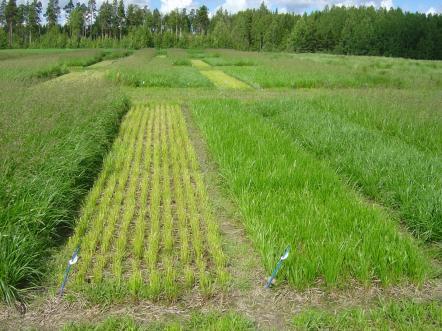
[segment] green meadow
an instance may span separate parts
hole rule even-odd
[[[260,53],[217,49],[145,49],[130,51],[119,49],[86,49],[82,50],[9,50],[0,52],[0,291],[1,303],[0,328],[11,329],[18,323],[28,328],[42,327],[70,330],[243,330],[292,329],[296,330],[435,329],[442,328],[440,292],[441,281],[442,201],[442,62],[390,58],[317,54]],[[287,245],[292,248],[270,289],[263,287]],[[73,251],[78,252],[78,261],[70,267],[63,298],[58,293]],[[26,319],[15,310],[26,305]],[[49,308],[52,313],[46,320],[41,318]],[[66,314],[73,309],[79,314]]]

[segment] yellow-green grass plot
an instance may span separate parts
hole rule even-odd
[[[87,198],[75,231],[66,248],[66,258],[75,248],[80,246],[80,258],[71,276],[68,290],[86,293],[92,300],[115,299],[131,296],[137,298],[175,300],[187,290],[197,289],[201,295],[208,295],[224,286],[227,280],[226,259],[222,251],[221,238],[217,221],[213,215],[194,149],[189,139],[186,125],[181,109],[177,106],[158,105],[154,106],[136,106],[127,115],[122,124],[119,136],[105,161],[103,171]]]
[[[201,74],[208,78],[215,86],[221,89],[250,89],[251,87],[247,84],[227,74],[220,70],[213,69],[212,66],[201,60],[196,59],[192,59],[191,62],[194,67],[200,70]]]
[[[198,59],[192,59],[191,61],[192,65],[198,69],[203,70],[207,70],[213,68],[210,65],[203,61]]]
[[[220,70],[202,70],[201,73],[202,74],[212,81],[215,86],[221,89],[250,89],[251,87],[245,83],[227,74]]]

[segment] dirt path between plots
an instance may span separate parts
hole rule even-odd
[[[435,298],[442,298],[442,286],[440,282],[429,283],[419,289],[412,285],[384,289],[379,286],[367,288],[354,284],[351,290],[327,292],[317,287],[301,292],[293,290],[287,284],[281,283],[271,290],[263,289],[267,275],[262,267],[260,259],[240,222],[240,218],[234,205],[226,192],[222,188],[222,183],[216,166],[207,154],[207,147],[198,130],[193,123],[190,112],[184,107],[183,111],[191,140],[198,158],[202,175],[223,235],[223,248],[229,259],[228,270],[232,277],[231,284],[225,292],[217,293],[207,300],[195,291],[190,292],[173,304],[149,301],[126,301],[109,305],[91,305],[79,297],[71,301],[66,299],[61,301],[45,292],[29,305],[26,314],[22,315],[14,309],[0,307],[0,329],[19,329],[36,328],[40,330],[49,330],[58,329],[70,322],[99,322],[110,316],[129,316],[141,323],[166,320],[170,318],[188,318],[195,311],[205,312],[218,311],[235,311],[254,321],[259,329],[289,330],[292,317],[298,312],[308,307],[341,308],[358,305],[370,306],[377,297],[412,298],[424,299]]]

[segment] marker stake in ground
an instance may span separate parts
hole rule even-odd
[[[270,288],[278,272],[282,266],[283,262],[288,258],[290,251],[290,244],[285,250],[283,254],[280,258],[277,264],[267,282],[265,286],[265,288]]]
[[[67,268],[66,268],[63,281],[61,286],[59,295],[60,295],[61,298],[63,295],[64,290],[68,277],[69,272],[72,266],[73,265],[77,263],[78,259],[78,254],[79,248],[77,248],[74,252],[71,258],[68,262]]]

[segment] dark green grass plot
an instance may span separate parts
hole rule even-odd
[[[48,250],[59,242],[60,235],[71,227],[82,198],[86,194],[101,166],[102,159],[109,147],[117,131],[120,119],[128,107],[128,101],[110,84],[95,80],[91,81],[72,81],[55,84],[38,84],[30,88],[25,88],[17,82],[0,82],[0,261],[0,298],[8,302],[21,298],[26,289],[38,284],[49,260]]]
[[[418,139],[408,135],[406,130],[401,130],[401,124],[397,124],[396,135],[393,128],[384,131],[358,124],[339,115],[334,110],[334,102],[310,102],[306,100],[290,98],[252,104],[250,110],[261,114],[278,127],[282,129],[301,145],[319,158],[326,160],[341,174],[361,189],[364,194],[384,205],[398,211],[405,224],[418,236],[426,240],[442,241],[442,160],[431,152],[423,152],[412,143],[416,140],[426,140],[422,128],[412,129],[412,123],[408,124],[409,132],[413,133],[419,130]],[[353,101],[347,108],[352,106],[362,112],[371,110],[359,107],[359,103]],[[395,116],[388,120],[387,115],[381,115],[386,126],[395,120]],[[434,148],[440,148],[435,141]],[[435,140],[429,136],[428,141]],[[370,107],[376,106],[373,101]]]
[[[268,273],[288,243],[292,245],[293,250],[282,271],[282,275],[293,285],[302,288],[319,282],[331,287],[348,285],[349,280],[354,279],[365,284],[378,280],[385,284],[393,284],[405,279],[418,280],[424,279],[428,264],[410,235],[401,233],[397,224],[378,208],[365,202],[341,182],[335,171],[300,148],[285,133],[256,114],[245,111],[239,101],[195,101],[192,107],[193,116],[208,144],[209,150],[218,164],[226,185],[239,209],[246,228],[261,255]]]

